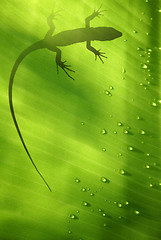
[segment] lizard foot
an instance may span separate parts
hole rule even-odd
[[[102,6],[103,5],[101,5],[98,10],[94,10],[94,14],[93,12],[94,17],[98,16],[96,17],[105,16],[101,13],[107,10],[101,10],[100,12],[100,10]]]
[[[96,51],[95,54],[95,61],[97,59],[97,55],[103,64],[104,62],[104,60],[103,62],[102,57],[107,58],[107,57],[102,54],[106,54],[104,52],[100,52],[101,49],[100,49]]]
[[[57,73],[58,71],[58,67],[59,65],[68,76],[69,77],[73,80],[75,79],[71,76],[69,74],[67,71],[67,70],[72,72],[76,72],[74,70],[70,69],[71,65],[66,65],[65,62],[67,61],[62,62],[62,61],[58,63],[57,64]]]

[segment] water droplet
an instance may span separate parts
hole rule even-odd
[[[158,12],[161,13],[161,9],[159,9]]]
[[[78,213],[79,213],[79,210],[75,211]]]
[[[121,175],[125,175],[125,170],[121,169],[120,172]]]
[[[77,183],[81,182],[80,181],[80,179],[76,178],[75,181]]]
[[[141,65],[142,70],[143,69],[147,69],[148,68],[147,64],[143,63]]]
[[[118,207],[121,208],[122,208],[122,204],[120,203],[118,203]]]
[[[133,212],[137,215],[139,215],[141,213],[137,210],[136,210]]]
[[[130,132],[128,130],[123,130],[125,131],[122,133],[127,134]]]
[[[140,116],[137,116],[137,120],[140,120],[141,119]]]
[[[82,204],[84,206],[88,206],[89,204],[85,201],[83,201]]]
[[[143,130],[140,131],[142,135],[145,135],[145,131]]]
[[[101,215],[104,217],[106,217],[106,214],[104,213]]]
[[[106,129],[102,129],[101,134],[103,135],[107,134],[107,130]]]
[[[147,31],[146,35],[148,36],[149,34]]]
[[[159,98],[158,103],[161,104],[161,99],[160,100]]]
[[[135,30],[133,30],[133,33],[139,33]]]
[[[140,86],[144,86],[143,85],[142,81],[141,83],[139,83]]]
[[[82,188],[81,190],[82,192],[86,192],[86,188]]]
[[[110,85],[109,88],[111,90],[115,89],[113,87],[113,86]]]
[[[90,196],[94,196],[94,193],[90,193]]]
[[[115,134],[117,134],[117,131],[112,132]]]
[[[120,122],[117,123],[118,126],[122,126],[123,124]]]
[[[100,208],[97,210],[100,212],[102,212],[102,209]]]
[[[102,148],[102,151],[105,152],[106,152],[106,148]]]
[[[150,182],[149,187],[152,188],[153,186],[152,182],[151,184]]]
[[[124,42],[128,41],[126,40],[128,39],[124,39]]]
[[[128,150],[133,151],[134,149],[131,145],[130,147],[129,145]]]
[[[86,124],[83,122],[81,122],[82,127],[84,125]]]
[[[123,73],[126,73],[126,71],[124,67],[122,70]]]
[[[146,153],[146,156],[149,157],[150,155],[150,153]]]
[[[111,91],[105,90],[105,94],[110,96],[111,93],[109,92]]]
[[[125,205],[129,205],[129,202],[127,201],[125,201]]]
[[[157,106],[157,103],[156,102],[152,102],[152,106],[155,107]]]
[[[68,233],[71,234],[72,234],[72,231],[69,230]]]
[[[77,219],[76,215],[72,214],[70,216],[71,219]]]
[[[146,163],[145,168],[149,169],[150,167],[151,166],[147,164]]]
[[[101,182],[105,183],[109,183],[109,179],[105,178],[106,177],[101,177]]]
[[[107,227],[107,224],[105,223],[102,225],[105,227]]]
[[[137,51],[140,51],[142,49],[139,47],[137,47]]]

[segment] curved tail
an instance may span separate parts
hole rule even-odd
[[[23,145],[24,148],[30,160],[37,172],[44,182],[50,191],[51,191],[51,189],[46,181],[38,169],[33,160],[28,150],[24,141],[19,127],[16,119],[13,105],[12,94],[13,83],[16,72],[20,64],[25,57],[26,56],[33,51],[38,50],[36,49],[44,48],[44,46],[43,41],[39,41],[33,44],[22,52],[17,59],[14,65],[10,76],[9,87],[9,104],[12,117],[13,120],[19,136]]]

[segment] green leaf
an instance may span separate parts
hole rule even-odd
[[[62,10],[54,21],[56,28],[55,33],[70,29],[85,27],[85,18],[101,6],[104,15],[93,19],[91,23],[91,27],[110,26],[122,32],[123,36],[112,41],[93,41],[92,46],[106,53],[108,59],[104,59],[104,65],[99,59],[95,60],[93,55],[86,48],[86,43],[75,44],[65,47],[61,47],[63,60],[70,64],[75,73],[71,73],[75,80],[70,79],[60,68],[57,75],[55,53],[42,49],[32,53],[24,59],[16,73],[13,90],[13,99],[16,116],[24,139],[30,153],[36,165],[52,189],[52,193],[48,190],[42,180],[33,167],[21,143],[10,114],[8,102],[8,87],[11,70],[16,59],[23,50],[34,42],[43,38],[48,30],[46,20],[50,13],[54,2],[47,0],[31,1],[10,0],[2,1],[0,10],[1,18],[0,59],[1,67],[0,78],[1,84],[0,115],[0,154],[1,158],[0,165],[1,195],[0,206],[0,239],[7,240],[19,240],[26,239],[35,240],[54,239],[63,240],[67,239],[80,240],[159,240],[161,235],[160,227],[161,209],[160,116],[161,103],[160,86],[160,41],[161,37],[160,24],[160,0],[143,0],[85,1],[63,0],[56,3],[55,10]]]

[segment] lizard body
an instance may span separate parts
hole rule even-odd
[[[12,117],[19,136],[25,150],[30,160],[37,172],[40,176],[50,191],[52,190],[38,169],[33,160],[30,154],[24,141],[19,127],[17,121],[13,105],[12,94],[13,83],[16,72],[20,64],[25,57],[30,53],[34,51],[39,49],[46,48],[51,51],[56,52],[56,59],[57,69],[58,71],[58,66],[62,68],[67,75],[72,79],[74,78],[69,75],[68,71],[75,72],[70,69],[70,65],[66,65],[61,59],[61,50],[57,47],[61,46],[65,46],[86,41],[86,48],[95,54],[95,58],[99,57],[103,63],[102,57],[106,58],[100,50],[97,50],[91,46],[91,41],[109,41],[122,36],[122,33],[111,27],[102,27],[90,28],[90,21],[97,16],[102,15],[99,9],[85,19],[85,28],[80,28],[71,30],[63,31],[53,36],[52,35],[55,29],[55,27],[52,21],[54,17],[53,12],[48,18],[48,24],[50,28],[43,40],[38,41],[27,48],[21,53],[15,62],[11,72],[9,84],[9,104]]]

